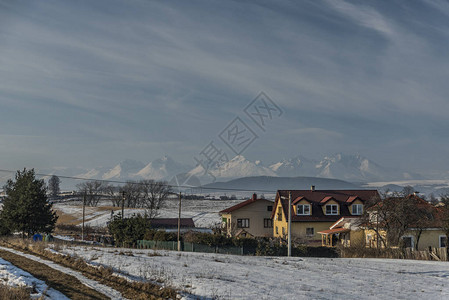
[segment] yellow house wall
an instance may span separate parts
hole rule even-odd
[[[376,248],[377,246],[377,235],[376,231],[367,229],[365,229],[364,232],[365,240],[365,244],[367,247],[371,247]],[[379,233],[385,240],[386,238],[386,232],[382,230],[380,230]],[[372,237],[372,241],[370,246],[368,239],[368,235],[371,235]],[[383,244],[380,240],[379,243],[379,247],[383,247]]]
[[[424,230],[421,235],[419,240],[418,249],[419,250],[426,250],[430,247],[434,248],[438,248],[439,246],[439,236],[444,234],[445,233],[441,230]],[[412,231],[409,231],[404,235],[408,235],[413,236],[415,246],[416,244],[416,232]]]
[[[330,226],[332,226],[334,222],[292,222],[292,238],[294,239],[296,238],[302,240],[307,243],[311,243],[321,245],[321,236],[318,232],[325,230],[328,230]],[[306,228],[314,228],[314,236],[306,236]]]
[[[287,224],[285,216],[282,208],[281,201],[278,201],[277,205],[273,208],[274,212],[273,225],[272,233],[273,231],[273,237],[282,237],[282,232],[281,228],[284,227],[285,229],[287,228]],[[278,213],[279,211],[281,212],[282,220],[280,221],[278,217]],[[276,229],[277,227],[277,231]]]
[[[365,241],[365,234],[364,230],[351,230],[350,234],[349,232],[350,239],[349,237],[350,245],[353,246],[364,245]]]
[[[317,232],[329,229],[329,227],[335,222],[292,222],[291,226],[292,234],[292,239],[298,239],[306,243],[311,244],[321,245],[321,235]],[[286,238],[288,226],[288,222],[285,220],[285,216],[282,212],[282,221],[276,220],[276,218],[273,222],[273,236],[276,237]],[[310,236],[306,235],[306,228],[314,228],[314,235]],[[276,233],[276,227],[279,228]]]
[[[221,224],[226,227],[223,228],[225,228],[228,235],[232,234],[231,233],[232,216],[232,215],[228,213],[220,215],[222,216],[222,222],[224,218],[225,220],[226,218],[226,222]]]
[[[334,224],[334,222],[292,222],[292,239],[298,238],[303,241],[307,243],[312,244],[321,245],[321,235],[317,232],[329,229],[330,226]],[[280,200],[275,208],[275,216],[273,220],[273,237],[277,237],[286,238],[287,232],[288,223],[286,220],[285,214],[283,212]],[[306,228],[314,228],[314,236],[306,236]],[[280,207],[281,209],[282,221],[278,221],[277,214]],[[300,204],[309,204],[309,201],[303,200],[296,204]],[[293,210],[296,215],[296,205],[295,205]],[[276,233],[276,227],[278,228]],[[283,236],[283,232],[285,233]]]
[[[268,200],[260,200],[227,214],[222,214],[222,218],[227,218],[227,229],[228,235],[232,235],[241,229],[243,229],[253,236],[266,237],[271,237],[273,232],[273,228],[264,228],[264,219],[270,219],[272,211],[268,211],[267,208],[269,206],[274,206],[274,203]],[[249,228],[237,228],[237,219],[249,219]]]
[[[440,235],[444,235],[444,232],[441,230],[437,230],[431,229],[429,230],[424,230],[421,235],[420,238],[418,246],[418,250],[426,250],[430,247],[434,248],[438,248],[439,246],[439,239]],[[412,236],[413,238],[414,245],[416,245],[416,231],[413,230],[409,230],[403,235],[408,236]],[[371,234],[375,240],[376,236],[376,232],[373,230],[365,230],[365,236],[369,234]],[[385,239],[386,236],[386,232],[381,230],[380,233]],[[376,247],[376,244],[374,242],[373,247]],[[380,246],[383,246],[382,242]],[[367,246],[369,246],[368,243]]]

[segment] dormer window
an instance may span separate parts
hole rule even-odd
[[[363,205],[361,204],[353,204],[352,207],[352,215],[362,215],[363,211]]]
[[[326,215],[338,215],[338,205],[336,204],[329,204],[325,206],[326,210]]]
[[[298,204],[297,207],[297,215],[310,215],[310,204]]]

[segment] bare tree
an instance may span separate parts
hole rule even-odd
[[[139,183],[134,181],[128,181],[125,185],[120,188],[120,191],[121,195],[124,191],[125,199],[125,204],[123,204],[127,207],[131,207],[133,208],[140,207],[141,200],[141,187]]]
[[[143,180],[139,182],[141,188],[143,204],[142,206],[146,209],[146,213],[149,218],[154,218],[158,215],[158,211],[164,204],[169,195],[173,193],[173,189],[166,182],[150,180]]]
[[[60,180],[58,176],[54,175],[52,175],[48,182],[48,188],[50,192],[50,196],[54,198],[55,198],[59,195],[60,191]]]
[[[360,224],[370,230],[375,231],[377,238],[377,247],[383,246],[383,247],[387,247],[387,242],[385,237],[382,233],[387,229],[385,227],[390,224],[386,224],[384,220],[388,220],[389,211],[389,207],[383,204],[382,200],[386,198],[386,195],[390,192],[386,191],[385,194],[381,194],[380,197],[377,196],[373,198],[366,201],[363,214],[360,220]]]
[[[101,199],[102,195],[102,187],[103,183],[102,182],[97,180],[92,180],[94,181],[88,181],[78,184],[77,187],[80,193],[80,194],[85,195],[86,199],[86,205],[89,206],[97,206],[100,199]]]
[[[120,193],[117,192],[120,190],[116,186],[108,184],[103,184],[102,191],[103,194],[109,198],[112,204],[112,206],[116,207],[120,206],[122,201],[122,197]]]
[[[406,232],[412,229],[417,241],[416,246],[417,248],[422,231],[427,228],[434,218],[431,206],[418,197],[413,195],[405,196],[401,194],[394,194],[391,196],[385,196],[367,201],[365,212],[361,219],[361,224],[367,228],[374,231],[377,235],[378,243],[381,242],[384,247],[399,246],[402,238]]]
[[[420,238],[422,234],[425,229],[430,227],[434,227],[436,216],[437,218],[437,209],[425,200],[421,200],[417,197],[413,197],[415,204],[415,210],[411,213],[413,213],[414,224],[410,225],[413,227],[413,234],[416,241],[415,246],[415,250],[418,250]]]
[[[441,203],[443,204],[442,206],[437,208],[439,213],[440,213],[441,222],[441,226],[446,236],[446,249],[448,259],[449,257],[449,195],[442,195],[441,198]]]

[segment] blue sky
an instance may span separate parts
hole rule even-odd
[[[338,152],[362,154],[382,165],[404,167],[411,171],[446,170],[449,166],[449,100],[449,61],[447,57],[449,42],[449,4],[445,1],[132,1],[22,1],[0,0],[0,168],[16,169],[26,167],[48,168],[56,166],[79,167],[113,165],[124,159],[134,159],[147,162],[167,154],[190,165],[193,158],[238,115],[260,136],[242,155],[268,163],[300,154],[314,158]],[[264,132],[246,119],[243,110],[263,90],[285,113],[271,121]]]

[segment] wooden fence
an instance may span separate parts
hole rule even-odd
[[[430,250],[420,251],[412,250],[408,248],[404,250],[404,258],[407,259],[428,260],[444,261],[448,261],[446,248],[431,248]]]
[[[420,251],[414,250],[410,248],[403,249],[395,248],[382,249],[359,247],[340,247],[339,250],[340,256],[346,258],[381,258],[404,259],[429,260],[440,261],[448,261],[448,257],[447,255],[446,248],[431,248],[427,250]]]

